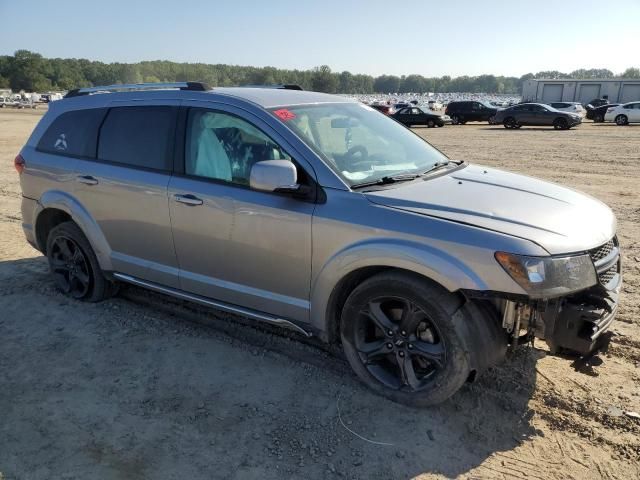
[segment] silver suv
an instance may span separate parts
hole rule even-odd
[[[504,357],[506,349],[537,337],[546,340],[552,350],[567,349],[584,354],[594,350],[615,316],[622,277],[615,217],[606,205],[579,192],[521,175],[450,160],[410,130],[369,107],[342,97],[285,88],[208,88],[197,83],[95,87],[70,92],[65,99],[52,104],[15,161],[21,179],[23,226],[28,242],[47,255],[54,280],[62,291],[77,299],[94,302],[114,293],[117,282],[126,282],[283,327],[330,342],[340,342],[351,366],[364,384],[396,401],[419,406],[441,402]]]

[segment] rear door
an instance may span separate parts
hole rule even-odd
[[[172,161],[178,100],[171,106],[166,101],[161,105],[130,105],[117,102],[111,104],[99,132],[96,160],[81,158],[77,162],[75,195],[89,212],[99,226],[111,248],[111,258],[115,270],[143,279],[174,287],[179,287],[179,277],[171,230],[167,197],[167,187],[171,177]]]

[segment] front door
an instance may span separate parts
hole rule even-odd
[[[299,321],[308,321],[311,265],[311,221],[316,204],[286,195],[252,190],[248,184],[252,165],[262,160],[293,159],[288,152],[294,152],[268,125],[244,111],[219,104],[210,109],[190,107],[186,115],[184,160],[183,173],[174,175],[169,186],[169,205],[182,289],[206,297]],[[310,181],[311,176],[297,163],[300,182]]]

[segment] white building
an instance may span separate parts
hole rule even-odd
[[[547,103],[552,102],[578,102],[585,104],[594,99],[605,97],[612,103],[625,103],[640,100],[640,79],[591,79],[587,80],[571,79],[532,79],[524,82],[522,94],[523,101]]]

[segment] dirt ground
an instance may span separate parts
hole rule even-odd
[[[451,157],[537,176],[583,190],[611,205],[619,219],[619,236],[624,254],[625,287],[609,350],[584,361],[548,355],[544,347],[520,348],[502,364],[437,408],[418,410],[403,407],[372,394],[361,386],[339,355],[284,335],[133,288],[125,288],[119,297],[94,305],[72,301],[55,291],[42,256],[25,243],[21,229],[20,189],[12,161],[43,112],[0,110],[0,472],[3,479],[99,478],[154,479],[214,478],[239,479],[320,478],[372,479],[441,478],[625,479],[640,478],[640,419],[627,414],[640,411],[640,125],[624,127],[586,123],[570,132],[528,127],[515,132],[480,124],[416,130]]]

